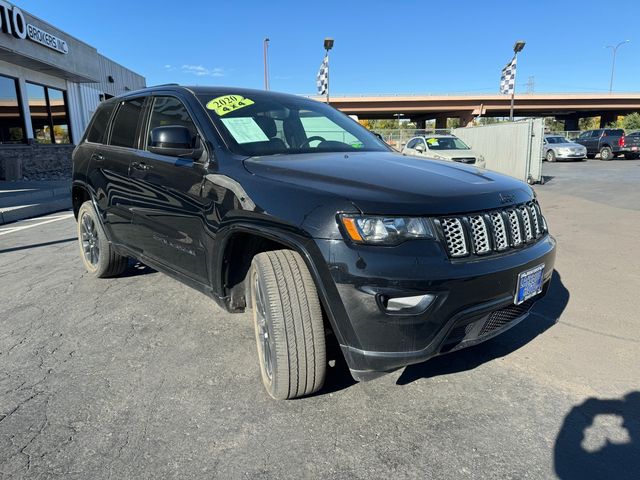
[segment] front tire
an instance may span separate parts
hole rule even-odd
[[[554,151],[552,150],[548,150],[546,154],[546,160],[549,162],[555,162],[556,160],[556,155]]]
[[[127,268],[128,262],[128,258],[117,254],[108,240],[100,223],[91,201],[86,201],[81,206],[78,212],[77,233],[82,261],[87,271],[96,277],[101,278],[111,277],[119,275]]]
[[[311,394],[319,390],[324,382],[326,371],[326,348],[322,313],[316,289],[310,274],[301,256],[290,250],[278,250],[258,254],[253,259],[250,274],[251,300],[259,360],[263,383],[269,395],[276,399],[290,399]]]

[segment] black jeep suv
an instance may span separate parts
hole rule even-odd
[[[191,88],[168,85],[137,91],[101,103],[74,155],[72,196],[82,259],[87,270],[100,278],[123,273],[131,256],[209,295],[231,313],[252,309],[260,368],[266,389],[274,398],[292,398],[316,392],[323,384],[327,363],[325,345],[327,335],[334,334],[355,380],[362,380],[488,339],[525,318],[532,304],[545,293],[553,270],[556,248],[532,189],[521,181],[472,166],[402,156],[350,118],[323,103],[287,94],[229,88]]]

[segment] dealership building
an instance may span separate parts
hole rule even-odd
[[[81,137],[88,122],[101,101],[123,93],[145,87],[145,78],[99,54],[96,49],[7,2],[0,0],[0,181],[45,175],[49,172],[69,171],[71,150]]]

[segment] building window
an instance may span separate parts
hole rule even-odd
[[[64,91],[27,82],[27,94],[33,130],[34,138],[37,143],[49,144],[53,143],[58,144],[67,144],[71,143],[65,95]]]
[[[17,80],[0,75],[0,144],[6,144],[21,143],[25,141],[25,134],[24,123],[19,101]]]

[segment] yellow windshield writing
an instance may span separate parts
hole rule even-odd
[[[254,104],[252,100],[239,95],[225,95],[211,100],[206,104],[206,108],[215,111],[220,117],[241,108]]]

